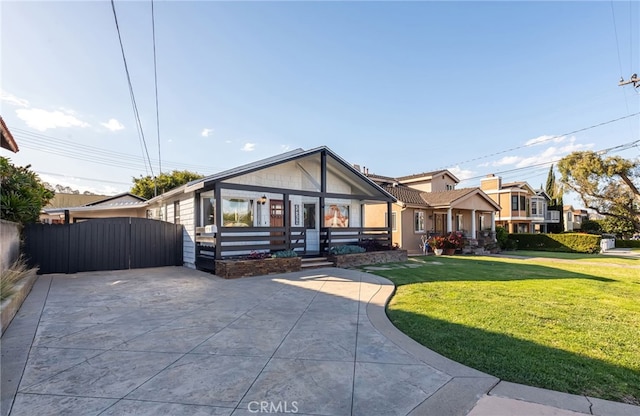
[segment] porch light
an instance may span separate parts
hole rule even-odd
[[[257,201],[262,205],[264,205],[266,203],[267,199],[266,195],[264,195]]]

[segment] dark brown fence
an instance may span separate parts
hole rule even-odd
[[[183,264],[183,226],[160,221],[141,218],[106,218],[93,219],[73,224],[29,224],[24,228],[25,252],[31,266],[38,266],[40,274],[55,273],[71,273],[87,271],[115,270],[167,266],[179,266]]]

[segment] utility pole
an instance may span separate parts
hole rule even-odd
[[[623,85],[633,84],[634,88],[639,88],[640,86],[640,79],[636,76],[638,75],[634,73],[630,78],[630,79],[626,81],[622,78],[620,79],[619,86],[625,86]]]

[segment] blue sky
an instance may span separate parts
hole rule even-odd
[[[157,134],[150,2],[114,2],[153,172],[158,173],[158,140],[163,172],[181,168],[208,174],[294,149],[327,145],[349,162],[365,166],[373,173],[396,177],[448,167],[464,181],[458,187],[477,186],[482,175],[501,172],[506,181],[524,180],[537,187],[546,180],[549,163],[575,150],[600,150],[640,140],[640,117],[628,115],[640,112],[640,88],[618,86],[619,79],[640,71],[640,4],[634,1],[600,2],[154,2],[155,13],[160,139]],[[148,174],[132,108],[110,2],[1,2],[1,113],[21,148],[18,154],[1,151],[18,165],[30,164],[46,181],[109,194],[129,190],[132,177]],[[640,147],[611,153],[637,159]],[[623,117],[628,118],[584,131],[577,131]]]

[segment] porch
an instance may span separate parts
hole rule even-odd
[[[269,254],[284,250],[293,250],[301,257],[323,256],[329,253],[332,247],[343,245],[358,245],[369,251],[377,251],[390,250],[392,246],[392,236],[389,227],[321,227],[319,231],[320,240],[319,244],[308,245],[308,229],[304,227],[219,227],[213,232],[207,232],[206,227],[197,227],[195,240],[196,248],[196,268],[203,270],[215,271],[215,261],[224,259],[245,258],[253,253],[258,254]]]

